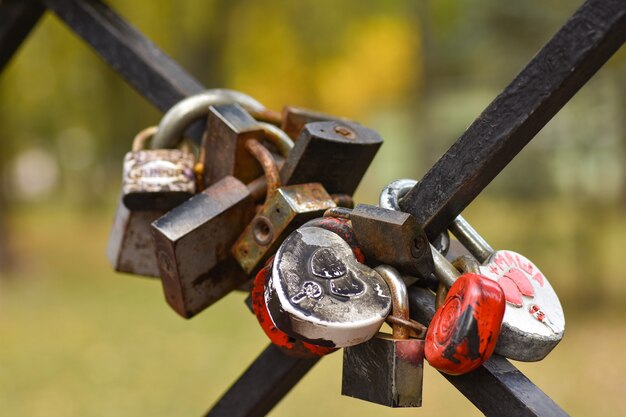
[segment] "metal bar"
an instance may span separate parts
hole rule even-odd
[[[498,355],[494,355],[478,369],[468,374],[457,376],[442,374],[445,378],[487,416],[505,416],[522,417],[531,416],[535,417],[546,416],[567,416],[568,414],[564,411],[549,397],[506,359]],[[430,290],[412,286],[409,290],[409,306],[412,318],[422,324],[429,325],[435,310],[434,296]]]
[[[101,1],[97,0],[42,0],[45,5],[90,45],[130,84],[151,103],[164,112],[183,98],[204,90],[203,86],[149,40]]]
[[[401,208],[415,216],[431,238],[441,232],[498,174],[513,158],[608,59],[626,41],[626,2],[622,0],[587,0],[494,101],[484,111],[400,203]]]
[[[320,359],[300,359],[287,356],[273,345],[269,345],[244,373],[214,405],[206,415],[208,417],[247,417],[264,416],[280,401]]]
[[[31,0],[5,0],[0,3],[0,74],[4,68],[19,47],[37,23],[46,9],[37,1]]]

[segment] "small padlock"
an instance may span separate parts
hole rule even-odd
[[[277,152],[284,156],[294,147],[293,141],[281,130],[269,124],[256,121],[243,107],[237,104],[224,104],[226,105],[211,106],[207,120],[207,129],[203,137],[200,155],[200,160],[203,166],[203,183],[205,187],[209,186],[225,176],[234,176],[246,184],[263,174],[259,166],[246,149],[245,145],[249,139],[255,139],[261,141],[265,138],[277,148]]]
[[[437,310],[430,323],[426,338],[425,355],[430,365],[442,372],[453,375],[465,374],[479,367],[492,355],[498,339],[505,309],[505,299],[501,288],[493,281],[477,273],[477,269],[461,274],[458,269],[447,261],[433,246],[432,250],[435,266],[435,274],[441,283],[438,293]],[[445,288],[449,288],[446,295]]]
[[[320,216],[328,209],[336,206],[333,200],[320,183],[309,183],[282,187],[278,188],[275,193],[270,194],[262,208],[252,220],[232,247],[233,256],[239,263],[245,272],[253,275],[260,267],[276,250],[281,243],[284,237],[308,220]]]
[[[307,123],[281,169],[281,179],[283,185],[288,185],[318,182],[331,194],[342,194],[353,195],[357,187],[375,155],[382,143],[382,139],[375,131],[353,123],[334,121]]]
[[[350,123],[351,121],[347,119],[330,115],[308,109],[292,106],[285,106],[282,111],[282,118],[281,129],[290,137],[294,140],[298,138],[305,125],[309,123],[323,121],[337,121]]]
[[[272,343],[279,347],[286,355],[297,357],[319,357],[334,352],[338,348],[319,346],[314,344],[301,341],[288,335],[277,328],[271,318],[265,302],[265,291],[269,276],[270,275],[274,257],[271,257],[266,263],[256,276],[249,300],[249,304],[261,327]],[[350,246],[358,262],[363,262],[364,258],[352,230],[345,219],[333,218],[317,218],[306,223],[303,227],[320,227],[333,232],[343,238]]]
[[[406,286],[400,274],[395,268],[385,265],[374,268],[385,280],[390,289],[393,305],[391,317],[392,335],[379,333],[373,338],[361,344],[345,348],[343,360],[342,395],[353,397],[390,407],[420,407],[422,403],[424,344],[423,335],[425,328],[417,323],[411,321],[409,317],[409,304]],[[420,338],[411,338],[411,332],[407,325],[412,325],[418,329]]]
[[[125,155],[123,165],[122,192],[124,205],[132,211],[148,210],[153,211],[163,211],[171,209],[189,198],[194,194],[196,189],[194,172],[195,156],[190,150],[188,144],[184,144],[180,149],[146,149],[147,144],[157,131],[157,127],[149,127],[138,133],[133,141],[132,150]]]
[[[450,231],[482,264],[479,268],[481,274],[497,282],[503,289],[507,302],[502,329],[496,350],[497,353],[512,359],[522,361],[537,361],[543,359],[563,339],[565,323],[564,314],[558,296],[547,279],[532,261],[515,252],[506,250],[494,251],[484,239],[459,215],[449,227]]]
[[[388,314],[391,302],[388,287],[378,273],[357,261],[350,245],[335,233],[318,227],[301,227],[286,238],[276,253],[272,269],[265,291],[265,301],[272,320],[277,328],[294,338],[317,345],[331,347],[345,347],[363,342],[374,336]]]
[[[122,200],[122,193],[116,211],[114,221],[107,248],[107,257],[116,271],[145,276],[158,277],[160,272],[157,263],[155,244],[151,232],[151,223],[177,204],[176,200],[161,199],[161,209],[149,207],[147,211],[132,211],[128,209]],[[178,145],[185,128],[194,121],[208,112],[208,105],[219,103],[230,102],[234,98],[243,99],[235,92],[224,90],[210,90],[184,99],[166,113],[160,123],[158,129],[152,128],[144,130],[140,134],[146,137],[154,135],[150,144],[154,146],[158,138],[173,147]]]

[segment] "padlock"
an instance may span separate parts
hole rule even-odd
[[[409,303],[406,285],[396,269],[385,264],[374,268],[385,280],[390,289],[393,305],[391,317],[397,320],[391,323],[393,334],[379,333],[373,338],[361,344],[344,348],[342,384],[342,395],[353,397],[390,407],[420,407],[422,403],[424,340],[410,337],[410,330],[400,323],[410,323],[409,314]]]
[[[364,253],[369,265],[373,262],[392,265],[407,274],[422,277],[428,277],[433,271],[433,263],[428,238],[413,216],[407,213],[365,204],[359,204],[352,210],[343,208],[331,209],[326,212],[324,216],[343,216],[350,219],[352,228],[359,244]]]
[[[234,177],[227,176],[156,220],[152,225],[154,238],[157,246],[157,254],[166,299],[170,306],[182,316],[188,318],[200,312],[245,282],[249,277],[230,255],[230,248],[241,232],[254,216],[255,209],[254,202],[265,184],[270,193],[277,188],[278,170],[270,153],[254,139],[250,139],[247,147],[262,166],[266,173],[266,182],[255,180],[247,186]]]
[[[232,251],[234,257],[239,263],[244,271],[249,274],[255,274],[260,267],[276,250],[284,238],[296,228],[312,218],[319,217],[328,209],[336,206],[333,200],[320,183],[309,183],[282,187],[278,188],[271,196],[268,192],[268,198],[262,208],[243,232],[233,246]]]
[[[351,123],[351,121],[347,119],[333,116],[319,112],[303,108],[292,106],[285,106],[282,111],[282,118],[281,129],[290,137],[294,140],[297,139],[305,125],[309,123],[323,121],[338,121]]]
[[[146,149],[146,145],[158,130],[154,125],[143,130],[136,135],[133,141],[132,150],[125,155],[123,165],[122,192],[122,200],[125,206],[132,211],[166,211],[176,206],[191,197],[195,192],[196,188],[194,172],[195,156],[190,150],[188,144],[180,149]]]
[[[250,139],[262,140],[266,139],[275,145],[278,153],[285,156],[294,145],[292,140],[281,130],[267,123],[258,122],[241,106],[237,104],[228,104],[224,105],[211,106],[207,120],[207,127],[202,142],[200,160],[203,166],[203,186],[209,186],[225,176],[234,176],[246,184],[263,174],[259,166],[254,159],[245,148],[246,142]]]
[[[159,277],[159,271],[157,263],[155,244],[152,237],[150,224],[176,205],[177,201],[167,200],[170,205],[165,205],[166,200],[162,200],[161,209],[149,207],[147,211],[130,211],[123,203],[121,194],[115,216],[114,221],[107,248],[107,257],[116,271],[145,276]],[[226,90],[210,90],[206,92],[186,98],[173,107],[165,114],[149,144],[154,147],[158,138],[162,138],[163,144],[173,147],[178,145],[185,129],[192,122],[208,112],[208,108],[210,104],[230,102],[233,98],[244,99],[245,95]],[[146,136],[152,135],[153,128],[143,132]],[[264,108],[259,103],[257,110]]]
[[[357,261],[349,244],[335,233],[318,227],[301,227],[286,238],[276,253],[271,274],[268,280],[265,293],[265,301],[272,320],[276,327],[293,338],[317,345],[331,347],[344,347],[364,342],[374,336],[388,314],[391,302],[388,287],[378,273]]]
[[[435,268],[435,274],[442,284],[438,293],[437,310],[430,323],[426,337],[425,355],[430,365],[442,372],[453,375],[465,374],[481,366],[493,354],[499,335],[505,308],[505,299],[502,289],[493,281],[477,273],[477,264],[475,269],[468,268],[467,263],[460,265],[463,270],[470,269],[475,272],[460,273],[456,266],[450,264],[444,256],[431,246]],[[444,298],[444,288],[449,288]]]
[[[497,353],[512,359],[522,361],[538,361],[547,356],[563,337],[565,324],[564,314],[558,296],[547,279],[532,261],[515,252],[507,250],[494,251],[484,239],[459,215],[449,227],[454,236],[481,262],[480,273],[497,282],[503,289],[507,302],[502,329],[496,350]]]
[[[265,303],[265,290],[274,258],[272,257],[266,263],[256,276],[254,282],[249,299],[249,305],[256,317],[261,327],[272,343],[279,347],[286,355],[297,357],[319,357],[334,352],[338,348],[319,346],[314,344],[301,341],[288,335],[277,328],[274,324]],[[363,262],[364,258],[357,243],[352,230],[345,219],[331,218],[317,218],[306,223],[303,227],[320,227],[335,233],[344,239],[350,246],[358,262]]]
[[[283,185],[288,185],[318,182],[331,194],[353,194],[382,143],[382,139],[375,131],[353,123],[333,121],[309,123],[305,126],[281,169],[281,179]]]

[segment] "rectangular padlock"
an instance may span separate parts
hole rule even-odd
[[[150,277],[160,277],[157,263],[155,246],[151,231],[151,223],[165,213],[161,211],[131,211],[122,203],[121,198],[116,210],[113,225],[108,242],[106,255],[115,271]]]
[[[303,184],[313,182],[320,182],[329,194],[353,194],[382,143],[382,139],[375,131],[353,123],[333,121],[309,123],[305,126],[281,169],[281,179],[283,185]]]
[[[299,107],[291,106],[285,106],[282,111],[282,118],[281,129],[290,137],[294,140],[298,138],[305,125],[309,123],[323,121],[336,121],[351,122],[350,120]]]
[[[151,211],[160,210],[164,212],[172,208],[193,196],[196,190],[194,170],[195,156],[191,151],[188,144],[184,143],[181,149],[145,149],[146,144],[156,131],[156,127],[149,127],[138,133],[133,141],[132,150],[125,155],[123,165],[122,190],[122,202],[130,209],[134,211],[146,210]]]
[[[234,177],[225,177],[216,183],[156,220],[152,225],[157,252],[157,258],[166,299],[170,306],[182,316],[187,318],[191,317],[218,300],[245,281],[247,276],[230,256],[230,248],[246,225],[254,215],[254,202],[249,188]]]
[[[232,251],[233,255],[247,274],[254,274],[262,267],[264,262],[278,249],[285,236],[310,219],[321,216],[328,209],[337,206],[321,184],[317,183],[309,183],[290,186],[280,187],[276,193],[266,202],[261,210],[246,228],[233,246]]]
[[[263,173],[259,165],[245,148],[245,142],[250,139],[261,139],[264,135],[263,129],[259,126],[256,120],[242,107],[238,104],[226,104],[222,105],[211,106],[207,120],[207,128],[203,137],[200,158],[203,165],[203,180],[204,186],[208,186],[227,176],[234,176],[246,184],[262,175]]]
[[[424,333],[425,328],[409,319],[409,303],[406,286],[397,270],[388,266],[380,266],[375,269],[385,280],[389,286],[393,303],[392,317],[396,319],[391,323],[393,331],[392,335],[381,333],[363,343],[345,348],[344,350],[342,384],[342,395],[350,396],[389,407],[420,407],[422,403],[423,365],[425,346],[424,339],[411,338],[411,330],[406,325],[414,324],[420,328],[420,336]]]

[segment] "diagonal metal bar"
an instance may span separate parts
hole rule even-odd
[[[0,72],[1,72],[19,47],[40,19],[46,9],[37,1],[33,0],[5,0],[0,3]]]
[[[425,228],[430,237],[436,236],[476,197],[611,56],[626,41],[626,0],[587,0],[507,87],[484,111],[400,203],[403,210],[414,215]]]
[[[98,0],[43,0],[41,1],[75,32],[87,42],[130,84],[149,101],[162,111],[166,111],[181,99],[204,90],[203,86],[149,40],[106,5]]]
[[[273,345],[269,345],[253,363],[213,407],[205,416],[210,417],[254,417],[266,415],[320,359],[299,359],[287,356]]]

